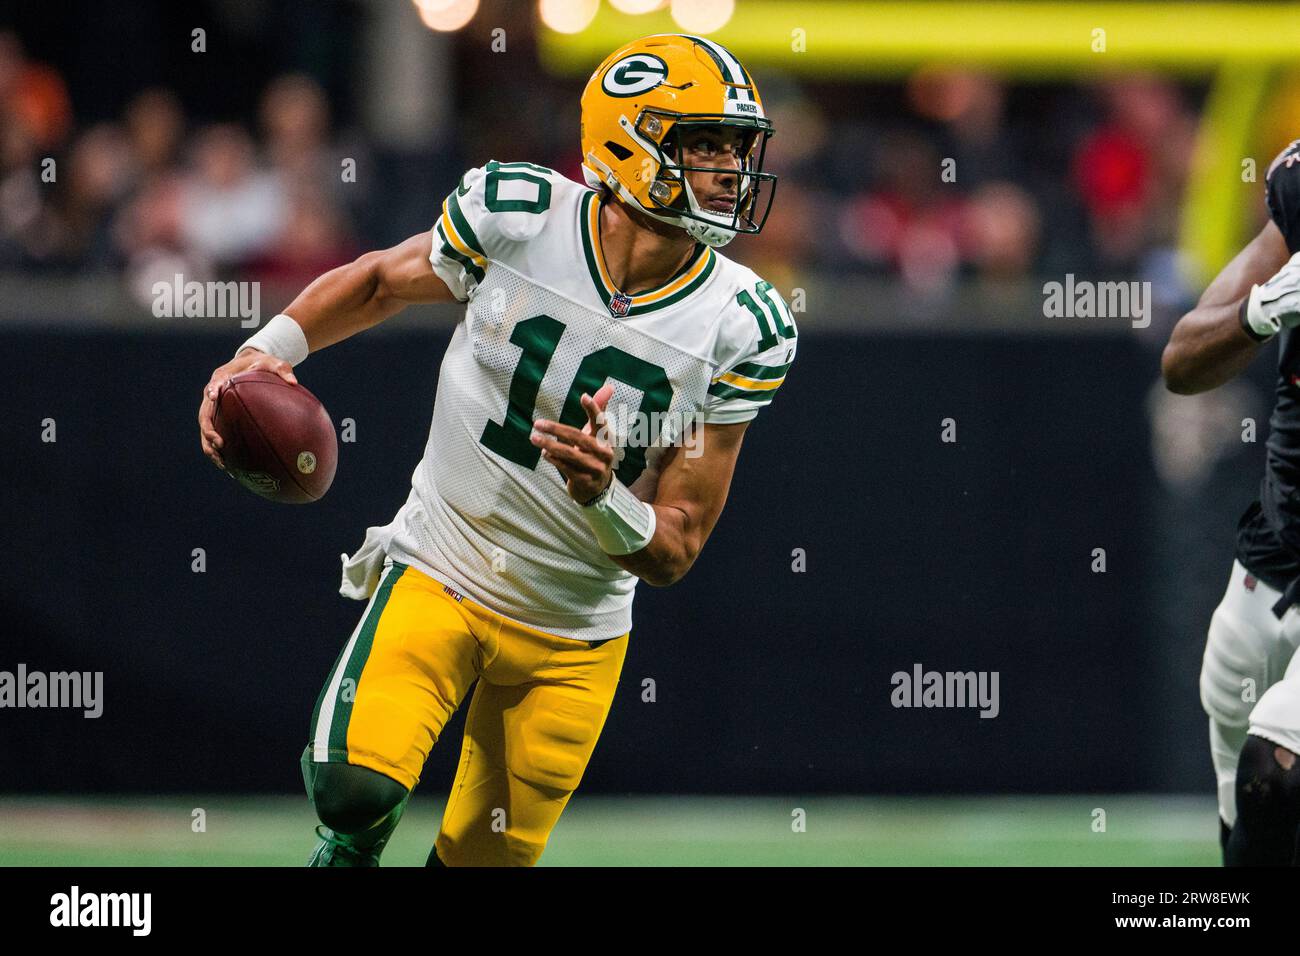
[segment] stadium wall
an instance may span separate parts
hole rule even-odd
[[[623,684],[583,787],[594,793],[1064,792],[1207,789],[1210,780],[1194,683],[1204,628],[1230,560],[1231,528],[1259,474],[1239,465],[1192,510],[1212,548],[1190,574],[1187,552],[1160,536],[1156,522],[1188,517],[1165,499],[1153,472],[1145,406],[1157,372],[1152,354],[1126,335],[823,334],[804,334],[796,366],[776,401],[749,430],[726,512],[694,570],[672,589],[640,588]],[[251,497],[201,459],[194,421],[201,385],[240,335],[28,327],[0,331],[10,382],[0,391],[7,567],[0,583],[0,669],[104,671],[104,714],[95,720],[70,711],[0,711],[0,791],[293,791],[301,787],[297,763],[318,689],[362,607],[337,595],[339,558],[400,506],[424,444],[446,330],[415,326],[346,342],[314,357],[301,374],[338,422],[354,419],[357,441],[341,445],[337,482],[322,503],[291,509]],[[971,708],[896,708],[892,674],[923,670],[998,672],[998,714],[990,720]],[[460,714],[430,758],[424,786],[449,786],[460,742]],[[54,419],[57,441],[42,442],[44,420]],[[943,420],[955,423],[956,442],[942,441]],[[201,547],[207,569],[192,570]]]

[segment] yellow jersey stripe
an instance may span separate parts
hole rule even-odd
[[[766,380],[754,379],[739,375],[733,372],[729,372],[712,381],[721,382],[737,387],[752,391],[765,390],[775,390],[784,382],[784,376],[778,379]]]
[[[608,295],[613,296],[618,291],[614,286],[607,271],[599,241],[599,220],[600,202],[590,202],[588,208],[590,243],[595,253],[594,257],[600,279]]]

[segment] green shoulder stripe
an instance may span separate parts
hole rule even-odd
[[[459,263],[464,269],[477,283],[481,283],[485,276],[484,270],[475,264],[472,259],[464,255],[453,247],[448,240],[440,222],[435,227],[437,233],[442,240],[440,252],[443,256]]]
[[[768,403],[778,389],[753,391],[740,388],[721,382],[715,382],[708,388],[708,394],[721,399],[730,399],[735,398],[757,403]]]
[[[731,371],[735,374],[757,380],[770,380],[782,378],[786,373],[793,363],[788,363],[778,366],[767,366],[746,362],[738,365]]]
[[[520,161],[503,163],[498,161],[492,160],[487,163],[485,167],[488,172],[493,172],[497,170],[529,170],[543,174],[554,175],[555,171],[549,168],[527,162]]]
[[[447,204],[452,222],[457,232],[467,245],[474,251],[487,259],[487,255],[481,243],[461,208],[454,190],[447,198]]]

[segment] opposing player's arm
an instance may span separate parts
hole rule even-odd
[[[1179,320],[1162,355],[1162,373],[1167,387],[1177,394],[1194,394],[1215,388],[1242,372],[1260,350],[1262,341],[1249,335],[1241,322],[1241,310],[1254,285],[1264,283],[1286,264],[1289,256],[1286,242],[1277,226],[1270,220],[1255,238],[1215,277],[1194,308]]]

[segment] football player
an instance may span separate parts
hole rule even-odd
[[[199,415],[203,451],[220,466],[221,442],[212,425],[212,404],[223,382],[244,369],[272,369],[288,380],[306,355],[381,322],[409,304],[454,300],[469,303],[442,361],[427,448],[413,475],[409,497],[389,525],[369,528],[358,552],[344,558],[341,593],[369,603],[319,694],[303,759],[305,782],[323,826],[311,865],[376,865],[434,743],[473,685],[458,769],[429,865],[534,865],[584,772],[608,713],[627,646],[635,584],[670,585],[695,562],[723,507],[746,427],[780,387],[795,355],[796,327],[789,308],[770,283],[716,251],[740,233],[759,233],[770,205],[775,177],[761,169],[771,126],[751,76],[729,51],[706,38],[665,34],[637,40],[612,53],[591,76],[580,101],[584,184],[527,162],[491,162],[467,172],[447,197],[431,230],[321,276],[210,376]]]
[[[1296,140],[1273,161],[1266,178],[1267,225],[1212,281],[1195,308],[1176,325],[1161,361],[1165,384],[1176,393],[1191,394],[1217,387],[1241,372],[1271,339],[1279,340],[1279,360],[1275,406],[1271,417],[1266,468],[1258,499],[1247,508],[1239,523],[1233,567],[1224,597],[1211,618],[1200,679],[1200,696],[1209,719],[1211,753],[1217,777],[1224,860],[1227,865],[1295,864],[1300,820],[1300,658],[1295,652],[1300,639],[1300,454],[1300,337],[1292,332],[1300,322],[1300,142]]]

